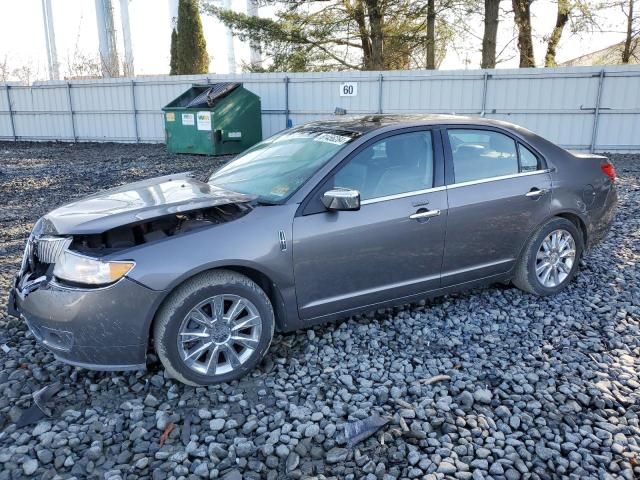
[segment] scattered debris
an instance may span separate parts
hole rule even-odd
[[[394,401],[398,404],[398,405],[404,408],[411,409],[415,410],[415,407],[411,404],[399,398]]]
[[[175,427],[173,423],[168,423],[170,424],[167,424],[164,430],[159,439],[159,446],[162,447],[167,440],[170,434],[173,430]]]
[[[406,432],[410,431],[410,430],[404,418],[403,417],[399,417],[399,422],[400,426],[404,432]]]
[[[52,411],[47,405],[51,398],[57,394],[62,388],[62,384],[60,382],[56,382],[47,386],[46,386],[32,394],[33,400],[33,404],[28,408],[23,411],[16,423],[17,428],[19,428],[36,423],[43,418],[52,416]]]
[[[345,437],[349,446],[352,447],[376,433],[381,428],[386,425],[389,421],[388,419],[380,417],[376,412],[373,415],[363,420],[359,420],[352,422],[345,423]]]
[[[181,439],[184,445],[187,446],[190,440],[191,430],[191,422],[193,413],[193,409],[188,409],[185,413],[184,425],[181,431]]]
[[[429,385],[437,382],[446,381],[450,381],[451,377],[447,375],[437,375],[432,377],[418,380],[417,383],[419,383],[422,385]]]
[[[11,348],[7,346],[6,342],[5,344],[0,345],[0,350],[1,348],[4,353],[9,353],[11,350]]]

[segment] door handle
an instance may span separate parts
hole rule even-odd
[[[544,189],[539,189],[535,187],[525,194],[526,197],[533,198],[537,198],[542,196],[546,194],[548,190]]]
[[[410,219],[418,219],[429,218],[433,217],[438,216],[442,213],[441,212],[438,208],[434,210],[428,210],[423,212],[415,213],[409,216]]]

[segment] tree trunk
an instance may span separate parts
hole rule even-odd
[[[522,68],[535,67],[535,63],[532,36],[530,8],[532,0],[512,0],[512,4],[515,18],[515,22],[518,29],[518,46],[520,54],[520,61],[519,66]]]
[[[426,44],[426,69],[435,69],[435,22],[436,18],[435,5],[435,0],[428,0],[427,9],[427,28],[426,37],[427,35]]]
[[[496,64],[496,52],[497,34],[499,22],[499,8],[500,0],[485,0],[484,29],[482,48],[482,57],[481,68],[485,69],[490,68],[495,68]]]
[[[629,9],[627,15],[627,30],[626,37],[622,54],[622,64],[628,64],[630,60],[631,56],[632,49],[633,25],[633,17],[634,13],[633,10],[634,4],[634,0],[628,0],[629,5]]]
[[[371,40],[367,28],[363,0],[355,0],[355,5],[353,8],[353,15],[357,24],[363,52],[363,66],[365,70],[372,70],[372,55]],[[351,9],[351,5],[349,0],[345,0],[349,9]]]
[[[383,30],[384,20],[379,0],[366,0],[369,19],[371,46],[371,65],[370,70],[382,70],[384,67],[384,54],[383,50],[384,44],[384,35]]]
[[[552,67],[557,66],[556,59],[556,52],[557,46],[561,38],[564,28],[568,21],[571,8],[569,4],[569,0],[557,0],[557,12],[556,23],[548,42],[547,50],[545,58],[545,67]]]

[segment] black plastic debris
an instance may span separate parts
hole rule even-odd
[[[192,409],[188,409],[185,413],[184,418],[184,424],[181,430],[181,439],[184,446],[187,446],[190,441],[191,427],[191,423],[192,419],[193,411]]]
[[[17,429],[19,428],[36,423],[43,418],[52,416],[52,412],[50,408],[47,404],[62,388],[62,385],[59,381],[50,385],[46,386],[32,394],[33,400],[33,404],[28,408],[23,411],[20,417],[16,422]]]
[[[345,425],[345,437],[349,447],[353,447],[360,442],[365,440],[377,432],[381,428],[386,425],[389,421],[388,419],[381,417],[375,413],[372,416],[365,419],[347,423]]]

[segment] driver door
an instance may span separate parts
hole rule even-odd
[[[439,288],[447,212],[446,190],[442,185],[442,151],[439,131],[423,128],[390,133],[368,142],[343,163],[336,173],[329,177],[314,195],[318,197],[335,186],[359,190],[361,195],[360,211],[328,211],[311,200],[301,215],[295,217],[293,227],[293,260],[299,313],[302,319],[311,319],[430,291]]]

